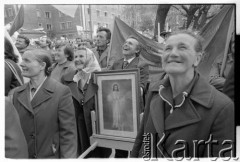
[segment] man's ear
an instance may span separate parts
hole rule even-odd
[[[41,70],[45,70],[46,64],[45,62],[40,63],[42,64]]]
[[[196,59],[193,65],[195,66],[193,67],[197,67],[199,64],[202,58],[202,52],[197,52],[196,57]]]

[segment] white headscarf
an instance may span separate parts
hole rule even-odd
[[[86,56],[87,62],[86,67],[82,70],[87,73],[91,73],[95,71],[101,71],[101,68],[94,54],[90,49],[86,48]]]
[[[89,81],[91,77],[91,73],[97,71],[101,71],[101,68],[94,54],[90,49],[86,48],[85,47],[86,53],[86,67],[80,71],[79,71],[74,75],[73,80],[73,81],[78,83],[79,80],[81,80],[81,87],[83,88],[86,83],[89,83]],[[81,48],[80,50],[82,50]]]

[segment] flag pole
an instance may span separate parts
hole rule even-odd
[[[158,41],[160,44],[160,23],[158,21]]]
[[[112,40],[113,34],[111,34],[110,45],[108,46],[110,46],[108,51],[107,60],[107,69],[109,65],[110,54],[112,46]],[[113,30],[116,22],[116,16],[114,19],[114,23]]]

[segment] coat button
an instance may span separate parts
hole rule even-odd
[[[35,139],[35,135],[33,134],[32,134],[29,136],[33,139]]]
[[[35,154],[34,153],[33,158],[37,158],[37,155]]]

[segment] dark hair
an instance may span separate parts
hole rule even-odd
[[[179,34],[186,34],[192,37],[196,40],[196,42],[194,46],[195,51],[198,52],[203,52],[203,44],[202,46],[203,38],[199,35],[198,35],[193,32],[189,30],[179,30],[181,31],[177,31],[170,34],[170,36],[165,40],[168,40],[171,36]]]
[[[64,50],[64,54],[68,55],[67,59],[68,61],[72,61],[74,57],[74,50],[72,46],[68,45],[67,45]]]
[[[68,57],[67,58],[68,61],[72,61],[74,57],[74,49],[73,48],[69,43],[65,42],[60,42],[56,44],[55,47],[57,49],[65,46],[64,51],[64,55],[65,53]]]
[[[15,55],[12,44],[11,44],[9,40],[5,37],[4,39],[4,43],[5,47],[4,52],[5,59],[9,59],[15,62],[16,64],[18,61],[18,57],[19,56]]]
[[[44,69],[46,76],[50,76],[52,70],[51,69],[52,64],[51,55],[49,51],[48,50],[40,49],[33,49],[25,52],[30,52],[34,54],[34,55],[37,59],[37,61],[41,63],[41,62],[45,62],[46,63],[45,70]]]
[[[28,46],[30,42],[29,38],[23,35],[18,35],[18,38],[21,38],[25,40],[25,42],[27,45]]]
[[[107,40],[109,40],[110,42],[111,36],[111,31],[107,28],[103,27],[99,27],[97,30],[97,33],[103,31],[104,31],[108,34],[106,36]]]
[[[114,92],[114,87],[117,86],[117,91],[119,91],[119,89],[118,84],[114,84],[113,86],[113,90]]]
[[[46,42],[47,46],[51,49],[52,45],[52,43],[50,39],[46,39]]]
[[[126,40],[130,38],[137,40],[138,43],[137,48],[138,51],[140,52],[136,53],[136,56],[139,56],[142,49],[142,47],[141,43],[138,38],[133,35],[129,35],[131,36],[128,36]]]

